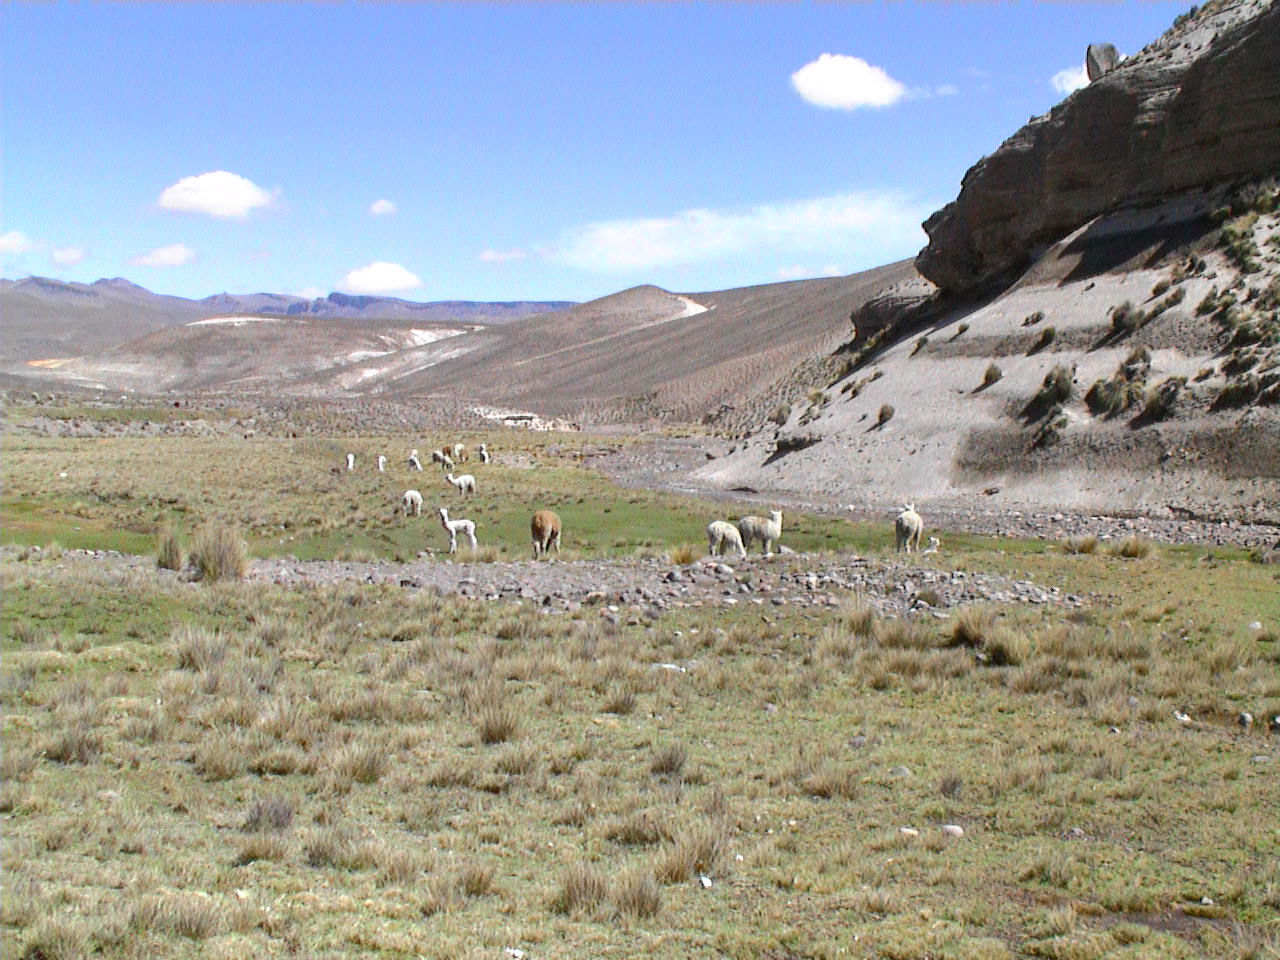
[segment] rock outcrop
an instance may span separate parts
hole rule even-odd
[[[977,289],[1023,266],[1043,247],[1098,215],[1126,207],[1147,205],[1200,188],[1280,174],[1280,6],[1272,0],[1219,0],[1181,18],[1164,36],[1017,132],[966,174],[959,196],[923,224],[931,242],[917,258],[918,270],[947,294]]]

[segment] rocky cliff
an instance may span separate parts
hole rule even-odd
[[[966,174],[958,197],[923,224],[931,240],[916,260],[919,271],[946,293],[963,293],[983,286],[1026,265],[1038,250],[1100,214],[1153,203],[1208,186],[1280,174],[1280,7],[1272,0],[1216,0],[1183,16],[1167,34],[1017,132]]]

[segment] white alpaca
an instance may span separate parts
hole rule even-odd
[[[706,532],[708,540],[708,550],[711,555],[725,555],[730,548],[736,549],[740,556],[746,557],[746,552],[739,529],[731,523],[721,520],[714,520],[707,525]]]
[[[476,484],[475,477],[470,474],[463,474],[456,477],[451,472],[446,475],[446,480],[465,495],[476,493]]]
[[[355,462],[355,455],[352,453],[346,453],[346,469],[350,471],[354,470]]]
[[[473,549],[477,548],[477,539],[475,535],[475,522],[469,519],[462,518],[450,520],[446,508],[441,507],[438,512],[442,526],[449,535],[450,540],[449,547],[449,553],[455,553],[457,549],[457,537],[460,532],[467,536]]]
[[[408,458],[408,465],[410,469],[414,469],[418,471],[424,470],[418,456],[418,450],[414,448]]]
[[[924,525],[921,516],[915,511],[914,504],[907,504],[895,520],[896,548],[899,552],[912,552],[912,548],[919,552]]]
[[[490,454],[485,443],[481,443],[478,448],[478,454],[482,463],[489,463],[491,460]]]
[[[387,460],[386,456],[380,454],[377,459],[377,468],[379,472],[385,472],[385,469]]]
[[[925,554],[929,554],[938,553],[940,546],[940,539],[932,535],[928,540],[928,546],[920,553]]]
[[[422,507],[423,499],[419,491],[413,489],[409,489],[402,495],[401,502],[405,515],[409,516],[411,512],[415,515],[420,516]]]
[[[772,555],[773,544],[780,539],[782,531],[782,511],[772,510],[767,519],[757,516],[742,517],[736,525],[745,551],[756,541],[761,542],[764,556]]]
[[[548,510],[539,510],[532,515],[531,522],[531,532],[533,547],[533,556],[535,560],[541,555],[546,555],[553,546],[557,554],[560,550],[561,528],[561,519],[556,512]]]
[[[454,468],[454,461],[448,453],[442,450],[437,449],[432,452],[431,456],[432,462],[441,465],[442,469],[450,473]]]
[[[458,442],[446,448],[446,452],[456,463],[463,463],[467,461],[469,455],[465,444]]]

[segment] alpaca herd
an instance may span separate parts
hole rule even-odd
[[[744,559],[752,546],[759,542],[762,556],[772,556],[776,545],[780,545],[783,528],[782,511],[772,509],[766,517],[747,515],[734,522],[713,519],[705,528],[710,556],[725,556],[732,552]],[[929,537],[927,549],[920,549],[925,524],[913,504],[906,504],[894,519],[895,547],[898,552],[930,554],[939,552],[940,540],[934,536]],[[445,471],[444,479],[465,498],[477,492],[476,477],[471,473],[454,474],[455,463],[468,461],[469,452],[463,443],[451,443],[432,451],[431,459]],[[553,550],[559,555],[562,525],[560,516],[551,510],[537,510],[531,518],[531,535],[534,560],[547,555]],[[473,550],[477,545],[475,521],[465,518],[450,519],[447,508],[439,507],[438,512],[442,527],[449,536],[449,553],[456,553],[459,533],[467,537]],[[418,489],[406,489],[399,500],[405,517],[422,515],[423,496]],[[423,471],[416,447],[408,454],[407,463],[410,470]],[[487,465],[492,459],[486,443],[479,443],[476,453],[478,461]],[[355,471],[356,455],[349,452],[345,454],[346,471]],[[384,454],[376,457],[377,471],[385,473],[387,460]]]

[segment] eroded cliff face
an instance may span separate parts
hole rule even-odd
[[[930,242],[915,261],[920,272],[946,293],[960,293],[984,286],[1027,263],[1043,247],[1102,213],[1130,206],[1141,206],[1207,186],[1280,174],[1280,8],[1274,0],[1216,0],[1169,31],[1157,41],[1058,105],[1047,115],[1034,119],[966,173],[958,198],[925,221]]]

